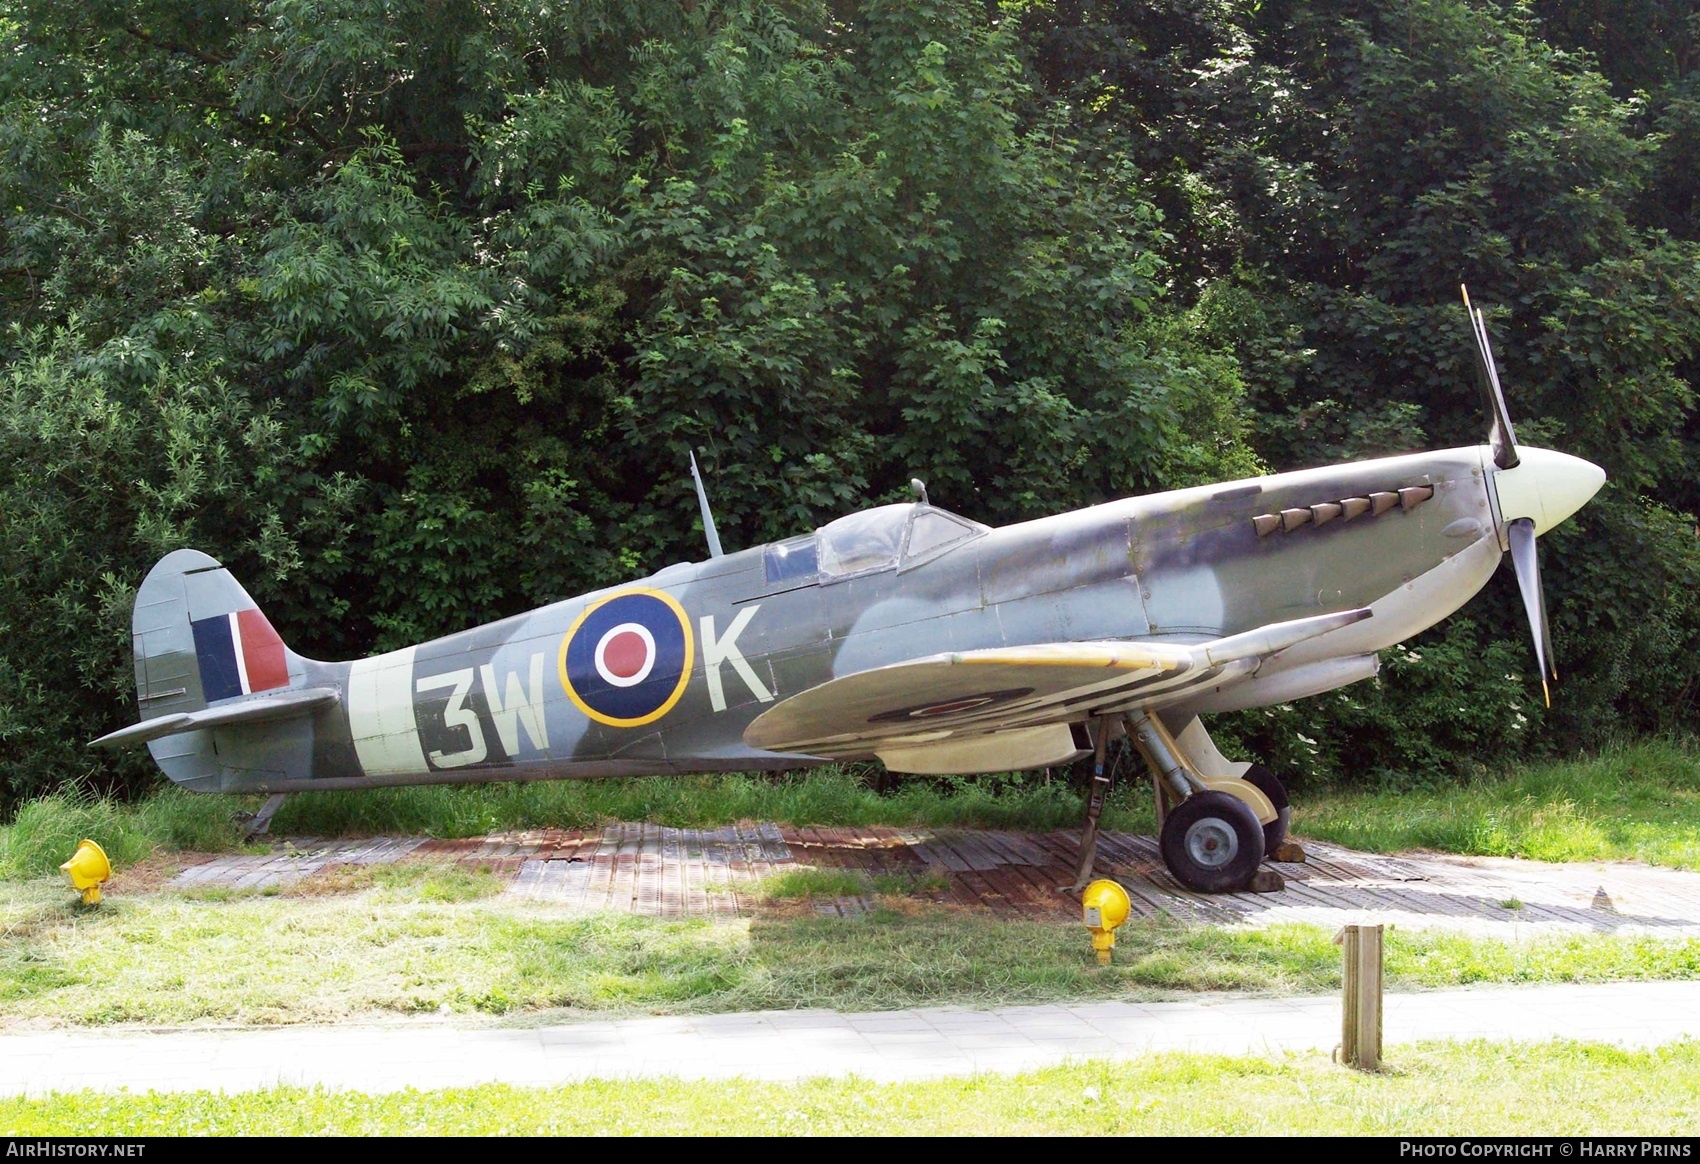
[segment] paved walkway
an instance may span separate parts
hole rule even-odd
[[[901,1080],[989,1072],[1013,1072],[1082,1059],[1129,1058],[1167,1049],[1242,1054],[1331,1049],[1339,1040],[1339,1001],[1333,997],[1032,1006],[977,1011],[949,1008],[852,1014],[818,1010],[600,1021],[531,1028],[462,1028],[445,1023],[114,1034],[62,1031],[0,1035],[0,1095],[97,1089],[245,1091],[280,1084],[319,1085],[373,1092],[493,1083],[557,1084],[592,1078],[655,1077],[792,1079],[853,1074],[876,1080]],[[1388,995],[1383,1021],[1387,1045],[1439,1038],[1583,1039],[1634,1046],[1700,1036],[1700,983],[1664,983],[1503,988]]]
[[[773,873],[804,867],[855,869],[864,873],[926,874],[943,888],[934,896],[952,906],[1004,916],[1077,921],[1078,900],[1055,889],[1072,880],[1080,849],[1074,832],[1031,834],[965,829],[797,828],[758,823],[697,830],[628,823],[590,830],[529,830],[458,841],[394,838],[281,840],[270,854],[213,857],[180,872],[177,884],[262,889],[304,881],[331,867],[407,860],[468,863],[507,876],[513,899],[571,911],[613,910],[655,916],[745,917],[760,906],[760,883]],[[1700,873],[1621,863],[1546,864],[1532,861],[1408,854],[1387,857],[1306,840],[1309,861],[1273,864],[1287,882],[1279,893],[1203,895],[1184,890],[1164,870],[1154,837],[1110,831],[1100,837],[1098,871],[1128,888],[1136,917],[1161,913],[1201,923],[1252,926],[1301,921],[1332,927],[1355,922],[1394,923],[1406,928],[1445,928],[1507,938],[1561,931],[1700,937]],[[817,901],[820,911],[853,915],[869,908],[867,897]]]

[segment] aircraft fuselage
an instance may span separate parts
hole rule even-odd
[[[522,615],[351,664],[288,657],[291,684],[337,690],[341,699],[287,725],[236,725],[154,740],[148,746],[173,779],[202,790],[272,792],[401,784],[789,768],[872,754],[791,755],[752,747],[743,739],[750,722],[776,701],[845,675],[938,653],[1086,640],[1205,641],[1288,620],[1369,607],[1375,616],[1300,644],[1263,663],[1250,679],[1216,689],[1188,689],[1178,710],[1198,713],[1281,702],[1371,676],[1375,653],[1441,620],[1477,593],[1498,565],[1504,544],[1484,448],[1470,447],[1330,466],[1128,499],[992,530],[924,505],[886,506],[831,523],[812,535],[665,569],[639,581],[556,603]],[[171,711],[170,698],[152,700],[141,666],[145,716]],[[183,698],[201,697],[190,675]]]

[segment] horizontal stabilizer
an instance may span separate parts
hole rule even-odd
[[[134,746],[174,734],[225,726],[281,720],[309,714],[316,708],[339,702],[338,692],[331,688],[311,688],[286,691],[188,713],[172,714],[146,720],[91,741],[89,747],[116,748]]]

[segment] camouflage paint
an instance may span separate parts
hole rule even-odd
[[[1092,641],[1198,643],[1294,619],[1369,607],[1375,616],[1263,659],[1177,680],[1115,683],[1069,706],[1070,723],[1117,706],[1162,707],[1166,718],[1284,699],[1373,675],[1375,653],[1446,617],[1482,588],[1500,561],[1503,545],[1486,478],[1493,471],[1484,448],[1472,447],[1339,465],[1124,500],[996,530],[966,523],[961,539],[850,577],[768,580],[765,546],[669,567],[643,579],[371,659],[333,664],[286,655],[290,689],[326,689],[338,699],[302,717],[184,732],[148,743],[169,777],[195,790],[238,792],[803,767],[826,757],[764,750],[745,743],[745,730],[761,712],[830,680],[940,652]],[[188,621],[253,608],[239,584],[207,555],[181,550],[159,562],[138,593],[135,620],[138,687],[144,719],[205,708]],[[1407,506],[1260,533],[1254,518],[1401,490],[1433,490]],[[870,511],[869,524],[909,523],[940,510],[920,504]],[[869,758],[868,749],[832,758]]]

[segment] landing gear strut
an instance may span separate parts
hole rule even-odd
[[[253,816],[237,813],[236,823],[243,829],[244,838],[247,839],[266,834],[269,830],[271,820],[284,801],[286,794],[278,793],[269,796]]]
[[[1092,879],[1098,831],[1098,823],[1111,783],[1111,778],[1106,769],[1106,755],[1111,722],[1108,718],[1099,718],[1095,734],[1093,776],[1088,795],[1085,820],[1083,825],[1081,843],[1081,857],[1075,881],[1069,890],[1074,893],[1082,892]]]
[[[1291,809],[1286,791],[1272,773],[1259,765],[1230,763],[1219,753],[1196,716],[1184,719],[1177,734],[1155,713],[1141,709],[1128,714],[1122,722],[1129,740],[1137,745],[1154,777],[1161,854],[1169,871],[1184,887],[1201,892],[1277,892],[1286,883],[1275,870],[1260,868],[1265,858],[1303,861],[1303,852],[1288,839]],[[1104,760],[1112,722],[1108,717],[1097,717],[1094,734],[1094,773],[1082,836],[1082,853],[1074,890],[1078,892],[1091,880],[1099,818],[1111,782]]]
[[[1241,778],[1260,790],[1270,801],[1278,813],[1275,820],[1263,825],[1265,855],[1270,859],[1284,861],[1304,861],[1304,853],[1297,845],[1289,840],[1291,813],[1290,800],[1283,784],[1267,767],[1253,763]]]

